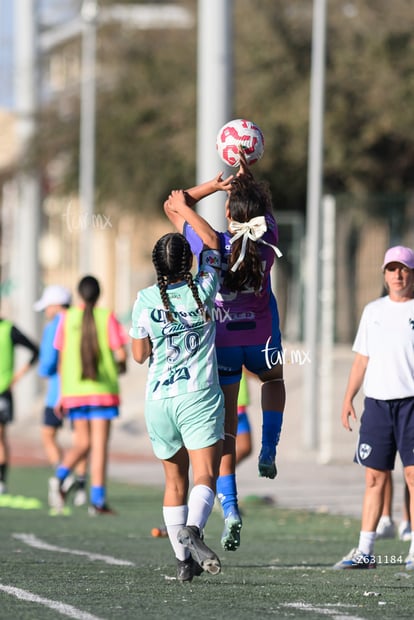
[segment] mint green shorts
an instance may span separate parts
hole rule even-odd
[[[221,389],[217,386],[210,388],[159,400],[146,401],[145,408],[145,416],[148,433],[151,441],[154,453],[159,459],[166,460],[172,457],[184,446],[189,450],[195,450],[207,447],[224,438],[224,399]]]

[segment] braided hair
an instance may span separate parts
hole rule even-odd
[[[155,245],[152,254],[152,259],[157,275],[157,281],[160,292],[162,302],[167,314],[167,321],[174,322],[167,290],[169,284],[183,280],[186,282],[191,291],[199,309],[203,312],[204,308],[200,298],[190,270],[191,269],[193,257],[189,243],[184,236],[178,233],[168,233],[161,237]]]
[[[85,305],[82,319],[81,342],[81,351],[82,379],[88,379],[95,380],[97,379],[100,351],[96,325],[94,318],[93,311],[100,294],[100,289],[99,282],[92,276],[86,276],[80,280],[78,287],[78,292]]]
[[[272,209],[272,203],[270,193],[266,185],[256,181],[248,175],[241,174],[233,179],[228,201],[228,208],[231,219],[239,223],[247,222],[256,217],[263,216]],[[262,260],[260,249],[255,241],[248,239],[244,259],[236,271],[232,273],[231,269],[240,254],[242,242],[242,238],[238,238],[231,246],[231,252],[228,263],[228,270],[224,276],[224,284],[229,291],[239,291],[245,288],[253,288],[256,293],[260,292],[263,277]]]

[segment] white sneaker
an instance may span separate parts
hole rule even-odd
[[[369,555],[365,554],[358,549],[354,547],[349,553],[333,566],[333,569],[337,570],[340,569],[376,569],[376,560],[374,555]]]
[[[414,568],[414,555],[413,553],[409,553],[405,559],[405,566],[407,570],[413,570]]]
[[[76,489],[74,497],[73,502],[75,506],[80,507],[86,505],[88,502],[88,498],[87,493],[85,489]]]
[[[7,490],[5,482],[1,481],[0,482],[0,495],[5,494],[7,494]]]
[[[61,490],[65,495],[72,491],[76,483],[75,475],[69,474],[63,481],[60,486]]]
[[[391,539],[395,537],[396,533],[395,523],[388,518],[381,517],[376,530],[376,539]]]
[[[49,507],[53,509],[58,512],[62,512],[65,506],[65,495],[62,491],[61,487],[61,483],[59,479],[55,477],[50,477],[48,483],[48,501]]]
[[[399,539],[406,542],[411,541],[411,526],[410,522],[406,521],[402,521],[399,526],[398,531],[399,535]]]

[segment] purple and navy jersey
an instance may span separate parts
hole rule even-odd
[[[270,273],[275,258],[274,249],[258,241],[258,246],[262,256],[263,280],[261,290],[256,294],[252,288],[246,288],[240,291],[228,291],[223,284],[224,275],[228,268],[228,260],[231,253],[231,247],[230,240],[233,235],[229,232],[220,232],[216,231],[219,238],[222,263],[220,274],[220,289],[215,298],[216,346],[258,345],[266,342],[272,332],[271,290]],[[203,242],[191,226],[186,222],[184,226],[183,233],[190,245],[193,252],[198,258],[203,248]],[[268,243],[276,245],[278,241],[278,233],[276,221],[271,213],[266,213],[265,217],[267,225],[267,229],[262,238]]]

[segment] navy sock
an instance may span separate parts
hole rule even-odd
[[[271,451],[275,455],[280,436],[283,419],[283,413],[279,411],[264,410],[263,413],[262,436],[262,447]]]
[[[78,490],[79,489],[85,489],[87,478],[85,475],[76,475],[76,481]]]
[[[0,481],[2,482],[6,482],[7,474],[7,465],[6,463],[2,463],[1,465],[0,463]]]

